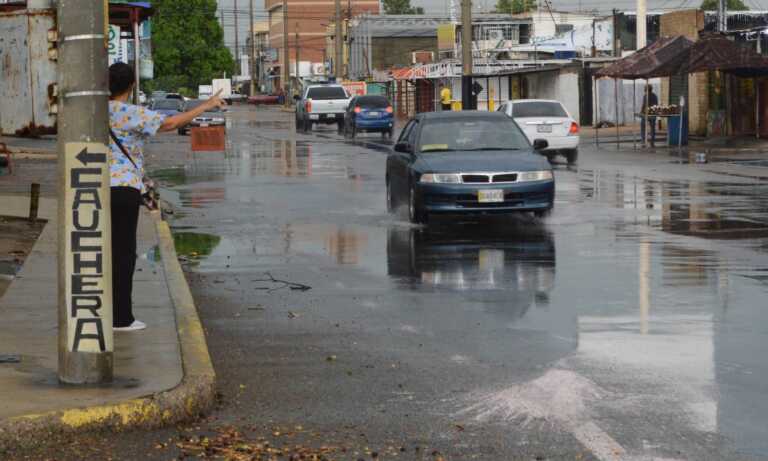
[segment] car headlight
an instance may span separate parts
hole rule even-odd
[[[553,174],[551,170],[543,170],[541,171],[533,171],[523,172],[519,173],[518,178],[518,182],[538,181],[549,180],[553,179]]]
[[[458,184],[462,182],[460,174],[451,174],[429,173],[421,176],[420,181],[422,183],[437,183]]]

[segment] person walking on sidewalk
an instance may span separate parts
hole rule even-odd
[[[642,110],[642,114],[643,118],[641,122],[641,138],[644,145],[650,140],[650,147],[655,147],[656,125],[656,117],[650,116],[647,117],[647,123],[650,128],[650,138],[646,140],[646,120],[645,115],[647,110],[650,108],[658,105],[658,98],[653,91],[653,87],[651,85],[647,85],[645,95],[643,99]]]
[[[225,104],[219,96],[221,91],[201,105],[187,112],[167,117],[157,112],[128,103],[136,82],[135,72],[128,64],[116,63],[109,67],[109,80],[110,100],[109,105],[111,142],[110,149],[112,243],[113,307],[113,324],[115,331],[143,330],[147,326],[132,315],[132,285],[137,256],[137,232],[139,212],[144,190],[144,142],[159,132],[174,131],[188,124],[197,116],[216,107],[224,108]]]
[[[442,83],[440,93],[441,107],[443,111],[452,111],[451,104],[452,100],[452,96],[450,88],[444,83]]]

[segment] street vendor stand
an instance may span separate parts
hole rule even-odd
[[[613,63],[595,74],[595,89],[599,78],[627,79],[632,80],[656,78],[710,71],[718,71],[744,78],[755,78],[768,75],[768,59],[757,53],[749,47],[735,42],[720,34],[704,33],[695,43],[683,36],[665,37],[627,57]],[[684,107],[680,116],[680,126],[678,132],[678,144],[682,145],[682,125],[686,121]],[[756,115],[757,136],[759,137],[759,89],[755,105]],[[649,115],[647,107],[642,116],[646,125]],[[647,137],[642,141],[647,146]],[[648,94],[646,84],[646,99]]]

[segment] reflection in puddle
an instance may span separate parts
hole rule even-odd
[[[175,247],[178,256],[182,259],[197,264],[201,260],[211,255],[214,249],[218,246],[221,241],[221,237],[210,234],[186,232],[174,232],[173,235]]]
[[[457,228],[435,227],[420,229],[390,229],[387,243],[388,269],[389,275],[398,279],[406,286],[415,289],[427,288],[440,290],[447,289],[482,296],[483,292],[504,291],[504,296],[509,302],[503,309],[512,308],[520,318],[532,304],[543,306],[549,303],[549,293],[555,285],[555,245],[551,234],[543,228],[532,228],[524,229],[512,226],[465,225]]]
[[[600,201],[625,210],[646,210],[646,216],[651,225],[669,233],[716,239],[736,239],[768,237],[768,186],[760,184],[707,183],[694,181],[659,181],[627,176],[620,172],[606,173],[596,170],[580,170],[579,187],[582,200]]]

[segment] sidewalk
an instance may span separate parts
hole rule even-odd
[[[61,386],[57,378],[57,205],[55,199],[40,199],[40,217],[48,221],[19,275],[0,300],[0,313],[4,318],[0,331],[0,354],[19,356],[21,362],[0,364],[0,395],[5,396],[0,405],[0,455],[12,446],[36,444],[46,439],[45,434],[58,434],[70,431],[107,428],[119,430],[134,427],[154,427],[195,417],[214,402],[214,375],[201,326],[176,255],[168,225],[143,212],[139,225],[139,257],[134,289],[134,310],[137,317],[149,325],[148,330],[115,334],[114,385],[95,387]],[[0,196],[0,215],[25,216],[28,210],[28,199],[17,196]]]

